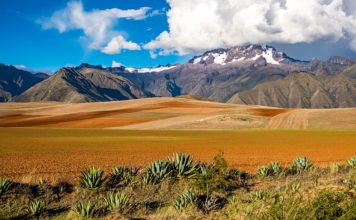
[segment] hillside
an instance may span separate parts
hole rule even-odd
[[[147,97],[148,95],[128,80],[122,77],[110,73],[106,71],[83,67],[76,68],[63,68],[46,80],[36,85],[15,98],[15,101],[21,102],[52,101],[77,103],[75,102],[86,102],[105,101],[122,100]]]
[[[18,95],[28,89],[32,86],[48,77],[46,74],[33,74],[27,71],[21,70],[13,66],[8,66],[0,63],[0,102],[2,102],[11,101],[13,97]]]
[[[228,102],[232,103],[247,104],[253,104],[279,107],[286,108],[331,108],[356,107],[356,79],[350,78],[342,74],[324,76],[301,72],[299,73],[293,73],[282,79],[262,83],[256,86],[252,89],[235,94]]]

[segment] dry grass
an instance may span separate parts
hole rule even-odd
[[[242,169],[253,171],[259,166],[267,164],[271,161],[279,161],[283,164],[287,164],[297,156],[302,155],[308,156],[318,165],[324,165],[345,160],[356,153],[356,131],[288,130],[252,130],[230,131],[174,131],[152,130],[147,131],[88,129],[55,129],[33,128],[0,128],[0,175],[17,179],[46,177],[47,179],[70,178],[77,176],[82,169],[91,166],[98,166],[106,170],[119,164],[136,165],[143,166],[154,160],[169,156],[176,152],[188,152],[197,159],[209,162],[219,151],[223,151],[230,165]]]

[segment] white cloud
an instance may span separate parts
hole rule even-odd
[[[91,11],[85,11],[81,1],[70,1],[65,8],[56,12],[50,17],[39,20],[39,22],[45,30],[53,28],[61,32],[78,29],[83,31],[86,38],[89,42],[89,46],[92,48],[98,49],[119,33],[113,29],[119,18],[120,19],[128,19],[139,20],[144,19],[148,16],[147,12],[151,9],[146,6],[136,10],[135,9],[123,10],[116,8],[101,10],[95,9]]]
[[[309,43],[321,40],[336,41],[345,38],[350,39],[350,47],[356,50],[356,12],[351,10],[350,7],[355,8],[354,0],[235,0],[166,0],[171,7],[167,13],[169,26],[169,31],[164,31],[155,39],[145,45],[144,48],[154,51],[160,55],[164,55],[176,52],[180,54],[185,54],[193,52],[222,47],[227,47],[250,43],[257,43],[261,44],[268,43]]]
[[[114,68],[115,67],[119,67],[124,66],[122,64],[113,60],[112,63],[112,67]]]
[[[141,48],[139,45],[133,42],[129,41],[126,40],[123,36],[119,35],[117,36],[112,38],[110,42],[101,50],[103,53],[110,54],[119,54],[123,49],[132,50],[140,50]]]

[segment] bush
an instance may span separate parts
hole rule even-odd
[[[147,184],[151,183],[155,184],[160,182],[165,179],[171,176],[173,169],[172,165],[169,161],[163,160],[159,160],[154,162],[148,167],[148,168],[146,172],[144,173],[142,178],[144,183]]]
[[[194,193],[190,190],[187,190],[185,191],[175,199],[174,204],[174,206],[177,210],[182,211],[187,207],[190,205],[195,204],[196,200],[196,197]]]
[[[75,206],[73,210],[75,214],[79,215],[81,217],[90,218],[88,217],[93,217],[95,213],[95,207],[89,202],[80,202]]]
[[[351,158],[346,162],[350,165],[348,166],[351,166],[352,168],[356,168],[356,156],[355,156]]]
[[[105,182],[105,178],[103,177],[104,173],[101,169],[99,169],[92,167],[81,172],[80,182],[80,186],[83,188],[88,189],[97,189],[103,186],[104,182]]]
[[[189,155],[185,153],[176,153],[171,159],[175,173],[178,177],[192,177],[196,175],[197,169],[197,165],[195,164],[194,163],[190,155]]]
[[[306,157],[304,156],[300,156],[302,157],[298,157],[292,162],[291,167],[292,169],[296,169],[298,171],[304,171],[310,169],[313,165],[311,161]]]
[[[13,183],[7,179],[0,179],[0,196],[2,196],[4,194],[12,187]]]
[[[109,193],[105,199],[104,198],[104,203],[107,209],[111,211],[116,210],[118,210],[121,214],[128,205],[128,199],[124,193],[118,192],[116,193]]]
[[[40,200],[35,200],[31,202],[30,202],[27,208],[27,212],[29,216],[39,216],[43,213],[44,209],[44,202]]]
[[[213,165],[200,164],[199,166],[200,172],[197,176],[194,186],[203,193],[209,195],[214,192],[225,193],[230,190],[233,186],[235,182],[229,180],[228,178],[229,174],[226,160],[223,158],[223,154],[221,153],[214,157],[214,161]]]

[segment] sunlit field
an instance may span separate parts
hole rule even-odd
[[[93,166],[100,167],[106,171],[117,165],[127,165],[144,166],[154,160],[167,157],[177,152],[186,152],[190,154],[196,159],[208,162],[217,154],[222,151],[230,166],[243,170],[254,171],[257,167],[272,161],[278,161],[284,165],[291,162],[297,156],[303,155],[309,157],[316,164],[322,166],[341,161],[356,154],[356,131],[296,130],[247,130],[225,131],[185,131],[151,130],[147,131],[131,130],[75,129],[16,128],[0,128],[0,176],[7,177],[22,181],[35,181],[39,176],[52,181],[62,178],[70,180],[85,168]]]

